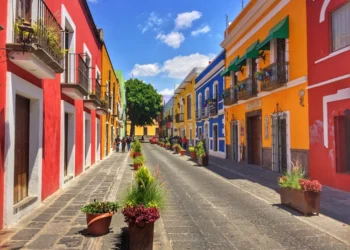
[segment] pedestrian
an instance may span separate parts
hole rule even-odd
[[[185,135],[182,141],[183,145],[183,149],[187,150],[187,139]]]
[[[126,140],[126,139],[124,136],[121,142],[122,144],[122,152],[125,152]]]
[[[119,134],[115,140],[116,146],[116,152],[119,152],[120,142],[121,141],[119,136]]]
[[[181,145],[182,145],[182,137],[180,135],[178,138],[178,144]]]
[[[131,143],[131,136],[127,136],[126,140],[127,146],[128,153],[130,151]]]

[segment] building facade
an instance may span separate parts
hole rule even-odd
[[[223,92],[225,88],[224,83],[224,77],[220,75],[225,66],[225,52],[222,51],[196,79],[195,91],[196,98],[196,102],[195,106],[196,110],[196,141],[198,141],[202,135],[206,142],[206,147],[210,155],[222,158],[226,158],[226,149],[224,121],[224,105]]]
[[[169,137],[173,135],[174,135],[173,130],[174,122],[173,124],[174,118],[174,114],[173,109],[174,111],[174,96],[171,96],[171,97],[165,104],[163,108],[163,116],[162,125],[163,135]]]
[[[121,70],[115,70],[115,73],[118,79],[119,85],[119,89],[120,103],[118,103],[118,115],[119,131],[116,133],[122,137],[126,136],[126,124],[127,126],[126,117],[126,101],[125,88],[125,84],[123,74]]]
[[[311,178],[319,180],[322,184],[350,192],[350,88],[350,2],[345,0],[333,1],[315,1],[307,0],[307,4],[308,50],[308,59],[309,79],[308,83],[309,101],[310,137],[310,174]]]
[[[103,31],[97,29],[86,1],[72,1],[68,3],[63,0],[33,0],[23,5],[18,1],[2,1],[0,12],[0,25],[4,28],[0,32],[0,49],[5,52],[1,54],[0,75],[0,191],[0,228],[9,227],[59,189],[101,159],[101,114],[108,113],[104,105],[108,101],[103,94],[101,80]]]
[[[158,121],[154,120],[154,122],[152,125],[144,126],[135,126],[135,132],[134,136],[140,137],[143,136],[150,137],[155,136],[159,134],[159,126]],[[127,133],[130,134],[131,128],[131,121],[128,120],[127,123]]]
[[[265,1],[251,0],[226,30],[224,41],[220,44],[226,50],[226,67],[221,75],[226,76],[225,105],[225,132],[228,158],[238,162],[242,161],[261,166],[272,171],[283,172],[290,170],[293,165],[301,166],[307,170],[308,166],[309,135],[308,116],[307,71],[306,20],[306,3],[302,1]]]
[[[196,78],[201,72],[204,69],[197,67],[192,69],[190,73],[186,76],[182,83],[176,89],[174,95],[174,99],[173,108],[175,112],[174,136],[186,137],[188,141],[188,145],[194,145],[196,134],[195,136],[196,127],[195,110],[196,106],[195,101],[195,82]]]

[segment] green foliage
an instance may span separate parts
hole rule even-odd
[[[143,126],[152,125],[154,121],[160,113],[162,106],[162,100],[161,95],[158,94],[156,89],[150,84],[148,84],[136,78],[132,78],[125,82],[127,103],[127,115],[131,122],[131,134],[134,134],[134,126]]]
[[[84,206],[84,207],[81,208],[81,212],[88,214],[100,214],[104,213],[117,212],[117,209],[120,207],[118,203],[116,202],[100,202],[96,200],[94,200],[94,202]]]
[[[124,207],[129,206],[143,205],[148,208],[151,207],[164,208],[165,204],[165,191],[162,184],[159,179],[158,175],[152,176],[147,167],[143,166],[136,171],[135,178],[135,182],[127,191],[125,195],[123,203],[124,203]]]
[[[181,149],[182,151],[182,146],[181,148],[180,144],[175,144],[173,147],[173,149],[176,149],[180,151]]]
[[[189,147],[189,152],[191,152],[191,153],[196,151],[195,147]]]
[[[139,140],[137,139],[136,138],[134,142],[133,142],[131,146],[134,152],[139,153],[143,152],[142,151],[142,146]]]
[[[166,146],[171,146],[171,144],[172,143],[168,142],[167,141]]]
[[[295,167],[294,167],[291,172],[280,178],[279,179],[279,186],[283,188],[290,188],[294,189],[301,190],[302,188],[299,182],[300,180],[305,178],[305,172],[301,169],[303,168]]]
[[[145,161],[145,157],[142,155],[140,156],[138,156],[133,159],[133,163],[136,164],[144,164],[146,160]]]
[[[196,155],[199,157],[202,157],[206,155],[205,148],[204,150],[204,145],[202,141],[200,141],[197,145],[195,151],[196,151]]]

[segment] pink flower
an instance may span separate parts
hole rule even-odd
[[[320,192],[322,189],[322,185],[316,180],[312,180],[302,179],[298,181],[300,182],[299,183],[302,188],[303,191],[318,192]]]

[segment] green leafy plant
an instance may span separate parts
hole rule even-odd
[[[171,146],[170,142],[168,142],[167,141],[166,146]]]
[[[93,200],[95,201],[81,208],[81,212],[88,214],[100,214],[113,212],[117,212],[117,209],[120,207],[118,203],[116,202],[110,202],[108,201],[104,202],[100,202],[96,200]]]
[[[135,154],[136,153],[141,153],[142,151],[142,146],[139,140],[137,138],[132,144],[131,146]]]
[[[159,179],[159,175],[152,176],[147,167],[143,166],[136,171],[135,178],[135,182],[127,191],[125,195],[123,203],[124,207],[133,206],[137,206],[142,205],[147,208],[155,207],[156,208],[164,208],[165,202],[165,191],[163,187],[163,183]]]
[[[178,151],[182,150],[182,146],[181,148],[180,144],[175,144],[173,147],[173,149],[180,150]]]
[[[265,74],[265,72],[260,70],[260,71],[255,72],[254,74],[255,78],[260,80]]]
[[[189,152],[192,153],[196,151],[195,147],[189,147]]]
[[[197,145],[195,151],[197,156],[200,157],[206,156],[205,147],[204,149],[204,144],[201,140]]]
[[[279,181],[279,186],[282,188],[290,188],[298,190],[301,190],[302,188],[299,181],[302,179],[305,179],[305,173],[301,167],[294,167],[291,172],[279,178],[278,183]]]
[[[136,164],[142,164],[142,166],[145,162],[146,161],[144,156],[142,155],[140,156],[138,156],[133,159],[133,163]]]

